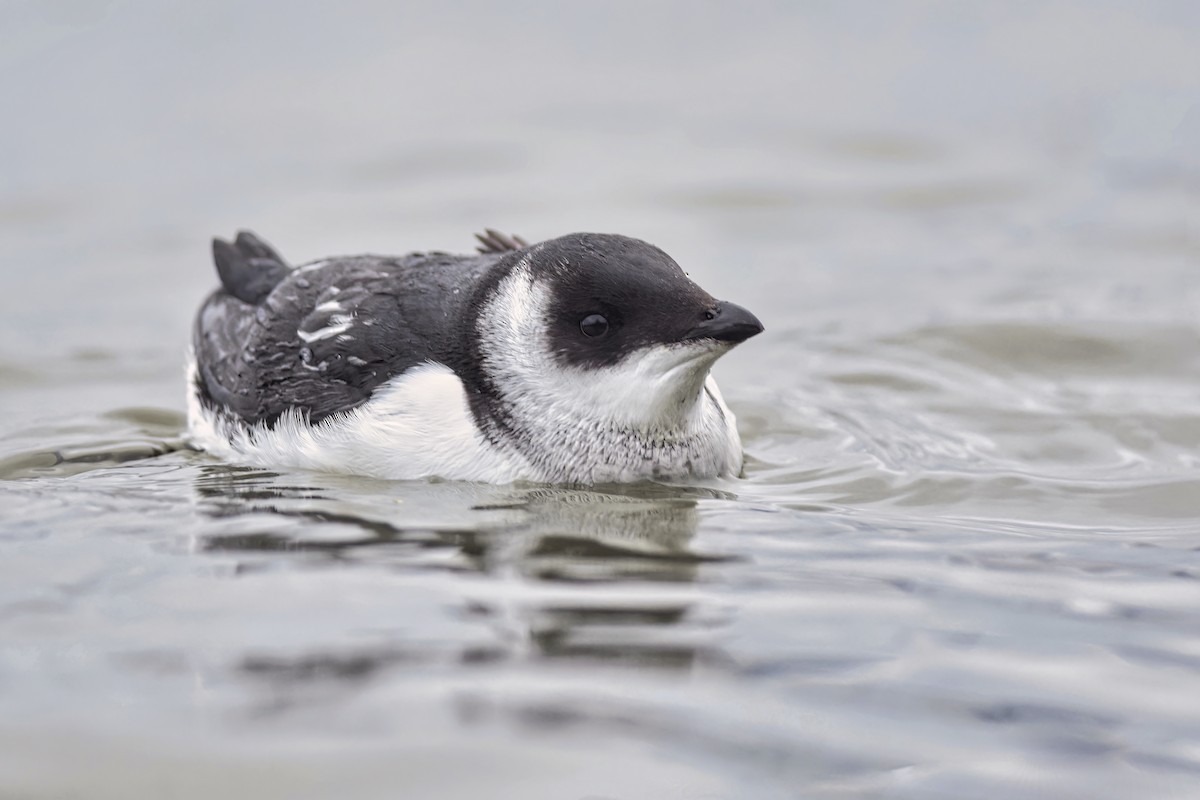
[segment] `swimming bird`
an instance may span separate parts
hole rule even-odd
[[[506,483],[519,480],[584,484],[739,475],[744,455],[735,420],[709,371],[716,359],[764,328],[756,317],[742,307],[715,299],[695,284],[665,252],[645,242],[616,234],[576,233],[533,244],[488,229],[473,256],[424,251],[396,257],[364,255],[327,258],[293,268],[265,241],[244,230],[232,241],[213,239],[213,254],[221,286],[204,301],[195,321],[188,371],[188,426],[193,445],[232,462],[268,468],[301,468],[395,479],[438,478]]]

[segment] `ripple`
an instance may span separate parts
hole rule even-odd
[[[95,417],[83,417],[25,429],[0,441],[0,480],[72,475],[163,455],[185,447],[182,437],[184,419],[178,412],[161,409],[132,407],[105,412]]]

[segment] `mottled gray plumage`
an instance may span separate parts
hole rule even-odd
[[[217,260],[223,287],[208,298],[197,317],[192,344],[207,396],[246,422],[271,424],[289,407],[303,410],[313,423],[364,402],[375,388],[391,377],[427,360],[454,365],[462,361],[461,323],[477,282],[507,251],[465,256],[436,253],[415,253],[399,257],[364,255],[326,259],[292,270],[278,256],[269,261],[247,245],[258,239],[243,231],[233,245],[216,239],[213,252],[233,251],[244,258]],[[344,331],[306,341],[304,336],[344,327]],[[263,292],[263,283],[270,278],[276,282]]]

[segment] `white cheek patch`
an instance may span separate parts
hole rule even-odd
[[[564,375],[562,388],[571,393],[571,402],[587,413],[633,428],[647,430],[666,430],[685,423],[689,410],[688,403],[699,396],[711,366],[723,350],[701,343],[693,345],[656,345],[636,352],[617,364],[593,369],[559,368]]]

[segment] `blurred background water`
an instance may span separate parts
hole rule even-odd
[[[1190,2],[383,3],[77,2],[0,4],[0,664],[0,797],[48,797],[779,798],[1199,797],[1200,776],[1200,6]],[[207,239],[252,227],[297,262],[335,253],[465,249],[485,224],[540,240],[578,229],[628,233],[664,247],[708,290],[754,309],[768,329],[717,367],[749,452],[745,479],[697,486],[557,487],[388,482],[238,469],[182,448],[182,357],[194,308],[215,283]]]

